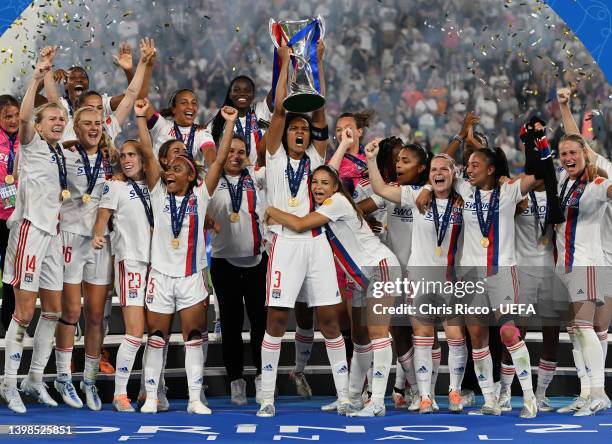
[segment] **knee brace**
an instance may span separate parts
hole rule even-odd
[[[69,326],[76,327],[78,323],[78,321],[73,323],[71,323],[67,321],[60,317],[58,320],[58,322],[64,325]]]
[[[188,335],[187,340],[188,341],[190,341],[196,339],[200,339],[202,338],[202,334],[199,330],[195,329],[192,329]]]
[[[500,329],[500,333],[501,339],[503,344],[508,347],[513,345],[517,343],[520,339],[520,330],[513,324],[505,323]],[[511,338],[505,338],[506,331]]]

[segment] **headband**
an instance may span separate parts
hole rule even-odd
[[[173,159],[175,160],[179,159],[183,160],[188,163],[192,171],[196,176],[197,179],[197,171],[195,165],[191,159],[187,156],[183,154],[179,154]]]

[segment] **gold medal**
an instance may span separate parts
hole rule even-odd
[[[238,213],[234,212],[232,212],[229,217],[230,221],[230,222],[234,223],[239,221],[240,217]]]
[[[178,249],[180,244],[180,242],[178,238],[174,238],[173,240],[172,238],[171,244],[174,249]]]
[[[549,241],[548,237],[544,236],[543,235],[540,239],[540,243],[544,246],[547,246]]]
[[[490,243],[489,239],[485,237],[483,237],[480,242],[483,248],[488,248]]]
[[[288,202],[288,205],[291,207],[297,207],[299,202],[299,200],[295,197],[291,197]]]
[[[70,199],[71,195],[70,191],[67,189],[63,189],[61,193],[62,200],[66,200]]]
[[[439,257],[442,255],[442,248],[441,246],[437,246],[435,250],[435,255]]]
[[[91,195],[87,193],[85,193],[82,197],[82,199],[83,203],[87,204],[91,202]]]
[[[332,204],[332,199],[330,198],[328,198],[323,201],[322,205],[326,205],[327,206]]]
[[[9,174],[8,173],[5,177],[5,183],[10,185],[14,183],[15,180],[13,175]]]

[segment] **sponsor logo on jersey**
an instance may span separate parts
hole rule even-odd
[[[277,299],[279,299],[281,296],[281,290],[279,289],[273,289],[272,292],[272,298]]]
[[[407,221],[411,222],[413,219],[413,217],[411,209],[395,206],[393,210],[393,212],[392,216],[396,217],[400,217],[403,221]]]
[[[108,184],[104,184],[103,190],[103,194],[107,194],[110,190],[110,188]]]
[[[29,283],[33,282],[33,274],[31,273],[25,273],[24,278],[24,282]]]

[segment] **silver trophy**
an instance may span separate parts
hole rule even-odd
[[[282,21],[276,22],[271,18],[269,23],[270,35],[276,48],[280,46],[273,31],[274,24],[279,25],[292,49],[295,62],[289,64],[287,95],[283,102],[284,107],[288,112],[303,113],[312,112],[322,107],[325,103],[325,99],[317,90],[311,62],[311,54],[316,54],[316,50],[312,52],[312,46],[316,47],[317,42],[312,39],[316,37],[314,27],[305,33],[298,41],[291,41],[294,37],[309,26],[314,20],[318,22],[320,33],[319,39],[324,37],[324,21],[320,16],[315,19],[308,19],[295,21]]]

